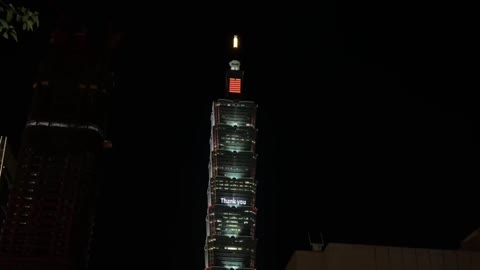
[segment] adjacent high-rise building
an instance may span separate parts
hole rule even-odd
[[[5,217],[6,212],[6,208],[8,197],[9,192],[13,184],[13,180],[15,175],[15,169],[16,164],[15,159],[13,155],[9,146],[8,141],[6,136],[0,136],[0,227],[3,222]]]
[[[438,269],[447,270],[472,270],[480,269],[480,252],[461,250],[447,250],[397,247],[336,243],[331,243],[320,249],[309,251],[295,251],[287,265],[286,270],[308,270],[312,269],[319,270],[388,270],[394,269],[403,270],[434,270]]]
[[[9,197],[5,221],[0,232],[0,270],[65,270],[82,269],[86,267],[94,220],[94,213],[100,155],[104,145],[105,135],[105,103],[109,92],[113,85],[112,74],[110,68],[110,48],[107,42],[91,39],[83,29],[72,25],[66,30],[54,32],[51,41],[51,47],[45,60],[41,64],[33,86],[34,95],[30,117],[25,127],[18,157],[17,171]]]
[[[226,81],[226,99],[220,99],[213,102],[211,120],[210,157],[209,169],[208,206],[206,221],[207,233],[205,248],[205,261],[206,269],[212,270],[235,269],[255,269],[256,240],[255,236],[256,216],[257,210],[255,206],[256,188],[256,133],[256,115],[257,105],[253,102],[243,100],[244,84],[244,73],[240,68],[240,62],[236,59],[230,62],[230,68],[227,72]],[[234,51],[238,46],[238,38],[234,36]]]
[[[475,251],[479,251],[480,253],[480,228],[479,228],[473,232],[462,241],[461,245],[463,249],[468,250]]]

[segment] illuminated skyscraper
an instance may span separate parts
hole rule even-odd
[[[17,173],[9,196],[5,221],[0,232],[0,270],[73,270],[85,268],[88,255],[92,232],[100,155],[104,145],[105,135],[105,119],[106,97],[113,85],[112,75],[109,64],[109,47],[107,41],[93,40],[83,31],[68,30],[54,32],[51,47],[45,60],[41,65],[33,86],[34,94],[31,112],[24,131],[18,160]]]
[[[206,221],[207,233],[205,248],[205,255],[206,269],[255,269],[255,261],[256,241],[255,237],[256,215],[255,199],[256,193],[256,180],[255,176],[256,164],[256,136],[257,130],[255,126],[257,105],[253,102],[242,100],[244,85],[244,73],[240,68],[239,60],[233,60],[227,73],[226,80],[226,99],[220,99],[214,102],[212,108],[211,124],[210,153],[208,199],[208,208]],[[238,45],[238,41],[235,36],[234,43],[234,50]]]

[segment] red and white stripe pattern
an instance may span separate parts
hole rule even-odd
[[[230,78],[229,81],[229,92],[232,93],[236,93],[240,94],[241,92],[241,79],[239,78]]]

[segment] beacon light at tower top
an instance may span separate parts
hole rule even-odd
[[[239,47],[238,36],[236,35],[234,35],[233,40],[233,48],[237,48]]]

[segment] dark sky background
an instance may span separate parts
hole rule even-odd
[[[105,155],[106,167],[98,213],[97,232],[93,261],[96,266],[129,265],[163,267],[167,269],[203,269],[205,230],[206,198],[211,102],[224,94],[225,71],[228,67],[230,39],[233,34],[240,34],[242,50],[242,67],[246,72],[247,96],[258,104],[258,223],[258,269],[284,269],[294,249],[309,249],[307,233],[323,233],[327,241],[433,248],[457,248],[461,240],[480,225],[478,213],[478,190],[473,185],[479,178],[479,135],[476,72],[471,66],[477,62],[469,7],[411,3],[393,4],[365,2],[347,6],[327,0],[314,6],[287,3],[268,6],[220,6],[200,4],[177,7],[138,5],[103,5],[94,7],[87,0],[71,9],[94,26],[112,20],[123,36],[116,67],[120,85],[113,95],[111,138],[115,147]],[[22,35],[19,43],[0,41],[1,94],[0,131],[18,141],[29,108],[34,70],[45,49],[55,13],[49,6],[53,3],[36,6],[46,16],[39,33]]]

